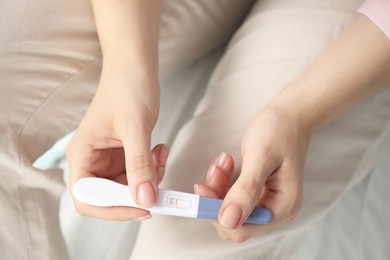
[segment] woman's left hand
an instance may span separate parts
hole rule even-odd
[[[234,168],[233,158],[224,152],[212,163],[207,174],[206,183],[195,185],[195,192],[202,196],[224,199],[219,215],[218,221],[212,221],[221,239],[237,242],[242,242],[255,235],[269,231],[280,225],[291,221],[298,213],[301,205],[303,172],[307,147],[310,138],[310,134],[299,120],[291,117],[287,111],[267,108],[258,113],[247,128],[243,137],[241,146],[242,154],[242,164],[239,177],[231,187],[229,186]],[[271,223],[265,225],[243,224],[247,218],[256,206],[266,207],[272,211],[273,217]]]
[[[301,204],[303,171],[308,143],[313,132],[345,111],[372,96],[389,87],[390,53],[389,39],[366,15],[358,15],[355,21],[298,77],[287,85],[272,101],[266,108],[259,112],[246,129],[242,142],[242,165],[239,177],[233,186],[229,188],[229,183],[233,170],[233,159],[229,156],[215,161],[209,171],[206,183],[195,186],[200,195],[225,198],[219,214],[219,220],[214,222],[217,231],[223,239],[241,242],[256,234],[263,233],[291,220],[298,212]],[[253,225],[243,224],[255,206],[261,206],[271,209],[273,216],[272,223],[265,225]]]

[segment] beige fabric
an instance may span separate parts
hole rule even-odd
[[[59,198],[64,188],[61,172],[57,170],[39,171],[32,166],[32,162],[62,136],[76,128],[94,93],[99,77],[101,66],[101,55],[94,22],[89,1],[42,0],[26,1],[5,0],[0,2],[0,124],[0,173],[2,177],[0,184],[0,259],[67,259],[67,254],[65,244],[60,231],[58,217]],[[227,40],[236,29],[251,6],[252,1],[195,1],[163,1],[162,7],[161,50],[161,74],[163,75],[188,63]]]
[[[278,0],[263,0],[258,2],[245,22],[233,38],[224,56],[215,70],[205,95],[199,105],[193,118],[179,132],[172,148],[165,178],[161,187],[192,192],[194,183],[203,182],[211,159],[221,151],[229,151],[239,162],[240,156],[240,137],[247,123],[254,114],[282,88],[302,71],[355,17],[355,11],[362,1]],[[237,244],[221,241],[209,221],[160,216],[155,216],[151,219],[142,223],[137,242],[131,260],[151,259],[291,259],[310,230],[355,183],[369,173],[385,135],[390,131],[390,91],[387,90],[337,119],[319,131],[314,137],[310,145],[305,170],[303,207],[298,217],[290,224],[266,234],[258,236],[241,244]],[[237,165],[236,175],[241,165]]]

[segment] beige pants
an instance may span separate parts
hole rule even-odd
[[[59,227],[58,215],[59,199],[64,187],[61,173],[56,170],[40,171],[32,167],[32,162],[59,138],[76,128],[94,93],[99,77],[101,62],[100,50],[89,1],[5,0],[0,3],[1,24],[0,29],[0,172],[2,179],[0,186],[0,259],[67,259],[66,249]],[[202,180],[211,158],[221,150],[230,151],[238,161],[241,134],[251,116],[257,111],[284,86],[301,72],[353,18],[360,0],[332,1],[309,0],[266,0],[258,2],[243,25],[237,32],[214,73],[207,92],[198,107],[193,119],[180,131],[173,145],[164,187],[192,192],[192,185]],[[389,124],[390,112],[390,93],[387,91],[334,121],[318,133],[311,142],[305,174],[304,201],[302,212],[293,223],[266,235],[262,235],[242,244],[222,243],[208,222],[156,216],[143,224],[132,259],[263,259],[288,259],[305,236],[306,230],[323,216],[337,199],[370,170]],[[164,75],[192,61],[227,40],[236,29],[250,6],[251,1],[227,1],[188,0],[184,1],[167,1],[163,2],[160,50],[161,74]]]

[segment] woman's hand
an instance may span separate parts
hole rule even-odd
[[[238,179],[233,185],[229,187],[234,166],[232,157],[224,153],[214,160],[207,173],[206,182],[195,186],[195,192],[200,195],[224,199],[219,215],[218,221],[212,221],[221,239],[242,242],[255,235],[266,232],[293,219],[300,209],[302,193],[302,182],[306,151],[310,136],[299,122],[280,110],[267,108],[257,114],[247,128],[242,141],[242,165]],[[273,217],[271,224],[263,225],[243,224],[247,218],[256,206],[266,207],[272,211]]]
[[[107,178],[129,185],[131,194],[137,204],[146,208],[154,205],[157,197],[157,186],[163,177],[165,164],[168,154],[168,148],[164,145],[156,146],[151,152],[151,133],[157,120],[159,109],[158,52],[160,5],[159,0],[142,1],[122,0],[91,0],[103,57],[103,67],[98,89],[88,110],[67,149],[67,154],[70,164],[70,187],[78,178],[93,176]],[[134,219],[144,219],[150,215],[147,211],[133,208],[123,207],[102,208],[89,206],[75,201],[76,208],[82,214],[107,219],[123,220]]]
[[[302,179],[307,147],[310,137],[315,131],[353,106],[389,87],[390,77],[390,47],[389,40],[386,36],[376,25],[363,15],[358,15],[355,21],[297,78],[288,84],[271,102],[268,106],[255,117],[246,130],[242,143],[242,165],[240,175],[232,187],[228,189],[228,180],[232,173],[232,158],[227,155],[226,160],[219,159],[213,163],[216,167],[211,166],[206,183],[196,186],[200,195],[225,198],[219,216],[219,222],[214,222],[215,227],[222,238],[235,241],[243,241],[256,234],[266,232],[290,220],[296,215],[300,208],[302,193]],[[273,221],[267,225],[248,225],[243,223],[256,205],[264,206],[273,212]]]
[[[163,179],[165,165],[168,155],[168,147],[164,145],[157,145],[151,152],[151,133],[157,120],[159,108],[159,85],[157,80],[135,77],[131,79],[123,77],[115,77],[109,72],[103,72],[97,92],[88,110],[75,134],[67,148],[67,155],[70,165],[70,187],[72,188],[75,181],[84,177],[99,177],[106,178],[129,185],[129,193],[141,207],[150,207],[155,204],[157,195],[157,185]],[[78,212],[84,215],[113,220],[143,219],[149,217],[148,211],[133,208],[121,207],[101,208],[83,204],[75,200],[75,205]]]

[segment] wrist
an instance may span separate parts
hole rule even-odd
[[[299,97],[295,97],[291,95],[279,95],[266,106],[265,110],[275,114],[278,117],[283,119],[283,121],[288,122],[291,126],[308,135],[312,135],[322,124],[322,122],[318,112],[315,108],[306,105]]]
[[[147,68],[148,67],[138,64],[129,62],[129,63],[119,61],[117,62],[111,60],[109,61],[104,61],[100,78],[99,87],[102,86],[110,88],[118,88],[123,87],[127,89],[132,88],[141,88],[146,90],[155,91],[159,92],[160,87],[158,74],[155,70]]]
[[[129,56],[124,55],[120,57],[115,55],[110,55],[103,58],[102,75],[112,76],[121,78],[125,79],[144,80],[148,80],[152,82],[158,82],[158,60],[151,57],[144,57],[144,58]]]

